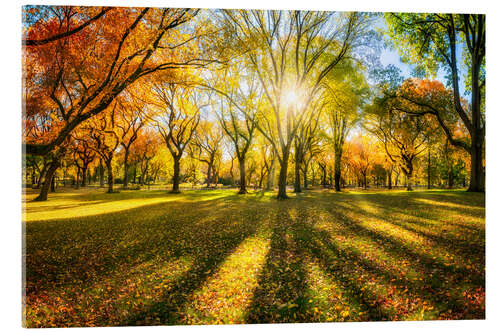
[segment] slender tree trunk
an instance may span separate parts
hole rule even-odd
[[[431,189],[431,160],[430,149],[428,149],[428,159],[427,176],[427,189]]]
[[[320,184],[324,187],[326,187],[327,183],[326,185],[327,182],[326,177],[327,179],[326,165],[323,169],[322,167],[322,184]]]
[[[392,189],[392,170],[389,170],[388,173],[388,188],[389,190]]]
[[[51,192],[55,192],[56,188],[55,183],[55,175],[53,175],[51,181]]]
[[[104,168],[102,164],[102,160],[100,160],[99,169],[99,175],[100,187],[104,187]]]
[[[231,186],[234,186],[235,184],[234,174],[233,170],[234,164],[234,157],[232,157],[231,162],[231,166],[229,172],[230,172],[231,182]]]
[[[245,194],[247,193],[246,184],[246,176],[245,163],[245,159],[244,157],[240,157],[242,158],[238,159],[240,171],[240,187],[238,193],[239,194]]]
[[[367,177],[366,173],[367,172],[363,173],[363,187],[366,191],[367,187]]]
[[[81,182],[80,181],[81,169],[78,165],[77,167],[77,173],[75,187],[77,189],[81,188],[80,187]]]
[[[302,192],[301,185],[300,168],[301,160],[300,156],[298,156],[298,153],[296,153],[295,162],[295,174],[294,189],[294,193],[300,193]]]
[[[174,167],[173,180],[172,193],[180,193],[179,185],[180,181],[180,155],[175,157],[174,158]]]
[[[125,188],[125,190],[128,186],[129,178],[129,168],[128,161],[129,153],[129,149],[126,149],[124,155],[124,167],[123,184],[123,188]]]
[[[275,170],[275,162],[276,158],[274,156],[271,160],[270,164],[270,168],[268,174],[267,182],[266,186],[266,190],[270,190],[274,189]]]

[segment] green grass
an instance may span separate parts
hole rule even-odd
[[[109,195],[96,188],[54,194],[45,202],[30,202],[32,192],[25,195],[26,267],[25,327],[246,323],[459,319],[481,319],[485,317],[485,250],[484,195],[459,191],[366,191],[339,193],[324,191],[308,191],[285,201],[275,201],[272,193],[256,192],[243,196],[229,190],[193,191],[176,195],[161,191],[125,191]]]

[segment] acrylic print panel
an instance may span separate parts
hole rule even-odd
[[[250,10],[29,5],[22,8],[23,141],[23,327],[127,326],[408,321],[485,319],[485,132],[485,14],[388,13],[334,11]]]

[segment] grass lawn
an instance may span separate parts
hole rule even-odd
[[[255,192],[241,197],[231,190],[189,191],[176,195],[161,191],[126,191],[107,195],[101,188],[56,193],[46,202],[29,202],[36,194],[26,193],[24,214],[26,277],[25,314],[27,327],[247,323],[458,319],[483,319],[485,315],[485,223],[484,194],[455,191],[367,191],[336,193],[318,190],[291,196],[290,200],[277,202],[271,193]]]

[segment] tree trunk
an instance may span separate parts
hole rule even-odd
[[[303,178],[304,185],[304,189],[307,190],[308,188],[308,183],[307,179],[308,167],[309,163],[304,163]]]
[[[34,200],[35,201],[46,201],[48,197],[48,193],[50,188],[52,184],[52,180],[58,167],[59,167],[59,159],[56,157],[50,164],[50,165],[46,170],[43,184],[41,188],[41,190],[39,194]]]
[[[172,183],[173,181],[172,191],[170,192],[175,193],[180,193],[179,185],[180,181],[180,156],[176,157],[174,157],[174,169],[173,178]]]
[[[470,183],[469,187],[467,191],[472,192],[485,192],[485,174],[483,166],[482,156],[483,138],[478,139],[477,135],[472,135],[471,152],[471,166]]]
[[[44,177],[45,178],[48,166],[48,162],[47,164],[44,160],[44,164],[41,171],[39,176],[38,181],[36,188],[41,188]]]
[[[388,189],[392,189],[392,170],[389,170],[388,175]]]
[[[323,169],[322,167],[322,182],[321,180],[322,184],[320,184],[324,187],[326,187],[326,177],[327,179],[326,165]]]
[[[274,157],[273,157],[270,164],[270,167],[267,180],[266,189],[266,190],[270,190],[274,189],[275,170],[275,162],[276,158]]]
[[[55,183],[55,175],[52,176],[51,184],[51,188],[50,186],[51,192],[55,192],[56,188]]]
[[[87,171],[87,166],[84,166],[82,169],[82,176],[81,183],[81,187],[85,187],[86,183]]]
[[[108,189],[107,193],[113,193],[114,178],[113,175],[111,160],[107,161],[106,162],[108,181]]]
[[[296,152],[295,163],[295,174],[294,189],[294,193],[300,193],[302,192],[301,185],[300,168],[301,160],[297,153]]]
[[[340,192],[341,190],[340,184],[341,176],[341,154],[337,152],[336,152],[335,156],[334,167],[334,175],[335,187],[335,191]]]
[[[453,166],[451,165],[449,165],[448,170],[448,189],[452,189],[454,184],[453,171]]]
[[[126,188],[128,187],[129,177],[128,173],[129,169],[128,160],[129,155],[129,151],[130,150],[126,149],[124,155],[124,167],[123,184],[123,188],[127,189]]]
[[[212,166],[211,163],[208,163],[207,174],[206,187],[209,188],[211,183],[212,170]]]
[[[32,168],[31,181],[31,187],[34,188],[35,188],[36,184],[36,172],[35,168]]]
[[[427,174],[427,189],[431,189],[431,160],[430,149],[428,149],[428,157]]]
[[[246,177],[245,162],[245,158],[243,157],[240,159],[238,159],[239,163],[240,173],[240,187],[238,193],[239,194],[245,194],[247,193],[246,184]]]
[[[100,187],[104,187],[104,168],[102,164],[102,161],[100,161],[99,168],[99,175]]]
[[[277,199],[287,199],[288,197],[286,193],[287,179],[287,172],[289,153],[289,149],[284,155],[282,160],[280,164],[280,170],[278,182],[278,192]]]
[[[363,173],[363,189],[365,189],[366,191],[367,187],[367,178],[366,173],[367,172]]]
[[[412,181],[411,177],[412,177],[411,173],[407,173],[409,174],[406,174],[406,187],[407,191],[411,191],[413,190],[412,185]]]
[[[77,173],[75,187],[77,189],[81,188],[80,187],[80,179],[81,169],[78,165],[77,168]]]

